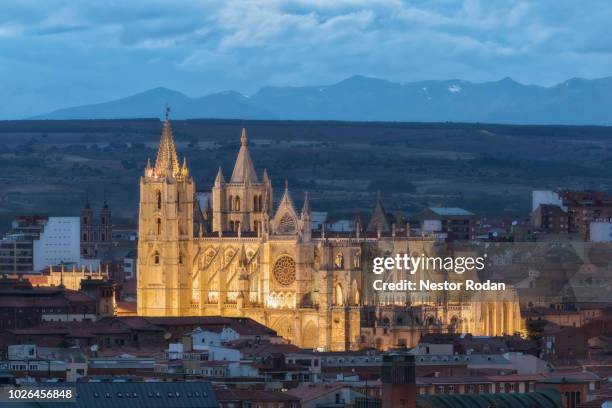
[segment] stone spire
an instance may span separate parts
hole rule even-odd
[[[184,157],[184,158],[181,170],[181,176],[186,178],[187,177],[189,176],[189,170],[188,170],[186,157]]]
[[[167,106],[166,110],[159,148],[154,168],[154,175],[158,177],[170,177],[168,176],[177,177],[179,174],[179,164],[177,156],[176,149],[168,116],[170,108]]]
[[[362,224],[361,220],[360,213],[359,209],[356,209],[355,214],[354,222],[353,223],[353,227],[356,234],[358,234],[361,232],[362,228]]]
[[[285,179],[285,187],[284,192],[279,204],[279,208],[283,206],[290,206],[295,212],[295,207],[292,200],[290,192],[289,193],[288,181],[289,180]]]
[[[301,215],[300,219],[302,228],[301,234],[303,242],[310,242],[312,234],[311,210],[310,208],[308,192],[305,192],[304,203],[301,211]]]
[[[243,127],[241,137],[241,144],[231,178],[230,182],[235,183],[245,183],[247,182],[258,183],[258,178],[248,150],[248,143],[245,129]]]
[[[303,206],[301,212],[302,216],[307,215],[305,214],[310,214],[311,212],[309,201],[309,197],[308,192],[305,192],[305,194]]]
[[[367,232],[381,231],[386,232],[390,230],[389,222],[388,222],[386,213],[382,204],[381,193],[379,190],[377,193],[376,204],[369,222],[367,228]]]
[[[225,183],[225,181],[222,170],[221,166],[219,166],[217,174],[214,182],[215,186],[221,186],[221,184]]]

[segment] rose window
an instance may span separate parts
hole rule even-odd
[[[296,273],[296,266],[295,262],[291,257],[287,256],[281,256],[275,263],[273,267],[273,273],[274,277],[279,284],[286,286],[291,285],[295,281]]]

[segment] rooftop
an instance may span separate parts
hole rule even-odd
[[[439,215],[456,216],[474,216],[475,214],[469,211],[456,207],[430,207],[430,210],[434,212]]]

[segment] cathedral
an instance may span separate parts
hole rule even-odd
[[[266,170],[258,174],[250,157],[247,135],[243,128],[233,173],[226,179],[220,167],[208,197],[201,206],[186,160],[179,162],[169,120],[166,115],[155,164],[148,162],[140,182],[137,300],[137,313],[142,316],[241,316],[251,318],[277,331],[279,335],[300,347],[324,350],[344,350],[414,344],[422,332],[451,330],[491,335],[518,332],[520,319],[515,292],[489,300],[425,294],[379,293],[372,290],[371,260],[376,256],[397,253],[433,253],[444,250],[432,237],[410,235],[410,228],[389,224],[379,195],[369,223],[364,227],[356,216],[353,232],[328,234],[323,230],[313,232],[309,197],[305,196],[300,207],[296,206],[286,181],[280,200],[275,204],[272,183]],[[407,333],[404,338],[389,338],[390,333]]]

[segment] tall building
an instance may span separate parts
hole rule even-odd
[[[59,265],[65,263],[71,263],[80,264],[80,226],[78,217],[49,217],[48,221],[45,226],[38,239],[34,240],[33,245],[33,267],[35,272],[52,265]]]
[[[148,162],[140,182],[140,193],[137,292],[137,313],[142,316],[240,316],[249,317],[271,328],[300,347],[333,350],[357,349],[363,346],[362,323],[367,316],[384,318],[383,304],[405,310],[408,303],[426,305],[423,318],[412,323],[425,331],[442,327],[466,328],[477,334],[497,334],[512,331],[520,320],[517,307],[497,309],[494,302],[478,301],[470,302],[445,296],[443,300],[435,294],[388,293],[380,294],[372,290],[371,262],[374,257],[390,253],[432,253],[445,249],[445,244],[437,246],[432,237],[412,236],[387,220],[379,194],[372,222],[364,230],[360,221],[356,221],[353,232],[326,234],[325,230],[313,231],[310,201],[305,195],[301,209],[297,208],[286,181],[280,201],[274,204],[272,183],[265,170],[259,179],[250,156],[246,131],[242,131],[237,159],[230,179],[226,180],[220,168],[209,196],[196,198],[196,189],[185,159],[180,163],[174,144],[170,122],[166,116],[155,165]],[[403,277],[397,272],[391,279],[397,280]],[[507,301],[516,304],[515,297]]]
[[[12,229],[0,242],[0,273],[9,274],[15,273],[20,274],[38,272],[51,265],[70,264],[80,264],[79,240],[80,230],[78,217],[19,216],[12,223]]]
[[[48,221],[49,217],[37,215],[22,216],[18,216],[11,222],[11,229],[0,241],[0,273],[5,274],[18,273],[16,274],[29,273],[34,271],[33,261],[34,257],[33,252],[33,244],[34,240],[38,239],[45,226]]]

